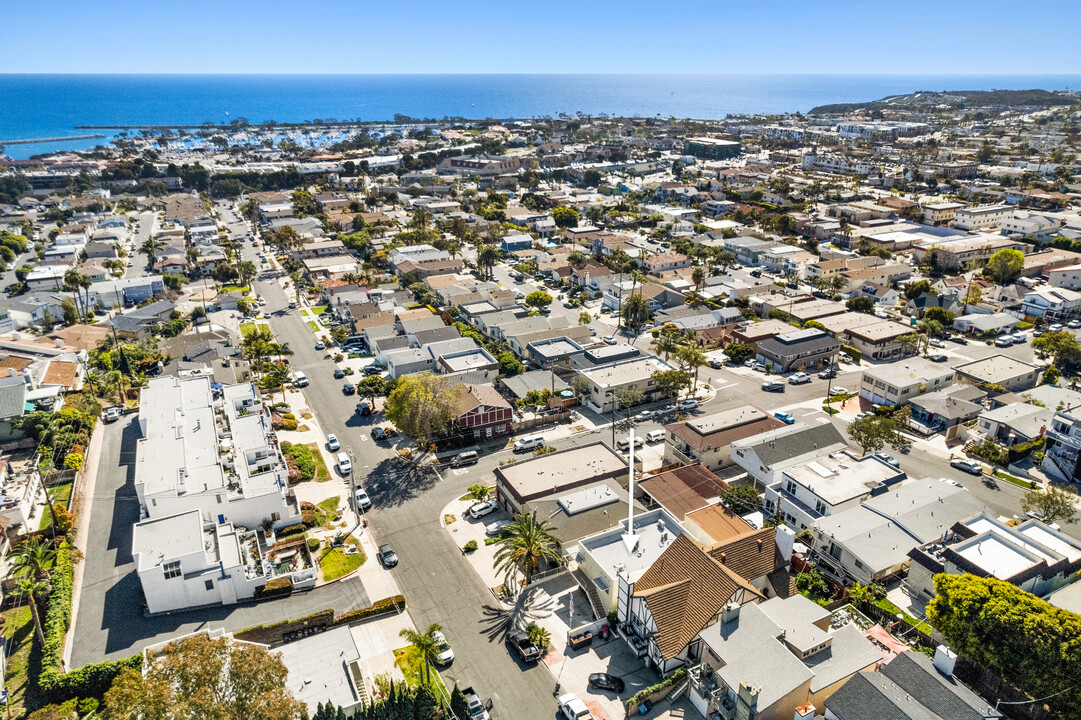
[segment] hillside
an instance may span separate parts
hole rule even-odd
[[[894,109],[930,111],[984,108],[1043,108],[1059,105],[1069,105],[1079,101],[1078,93],[1033,89],[1029,90],[955,91],[919,91],[905,95],[892,96],[873,101],[854,103],[841,103],[817,106],[808,113],[814,115],[845,114],[855,112]]]

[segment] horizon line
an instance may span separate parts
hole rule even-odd
[[[391,76],[407,77],[430,76],[501,76],[510,77],[533,76],[598,77],[783,77],[897,77],[901,78],[918,77],[979,78],[998,77],[1002,78],[1023,77],[1081,77],[1081,70],[1076,72],[1060,73],[876,73],[810,72],[735,73],[669,72],[511,72],[507,73],[489,72],[251,72],[206,72],[184,71],[152,72],[81,72],[77,71],[65,72],[46,71],[8,72],[0,73],[0,77],[31,76],[99,76],[154,77],[198,76],[213,77],[238,76],[306,77],[317,76],[363,76],[368,77]]]

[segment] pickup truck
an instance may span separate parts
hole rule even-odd
[[[489,711],[493,705],[490,699],[487,703],[482,703],[479,696],[475,692],[472,687],[466,687],[462,691],[467,703],[469,710],[470,720],[492,720]]]
[[[593,720],[593,716],[588,709],[585,704],[578,696],[573,693],[567,693],[558,697],[558,702],[560,714],[566,720]]]
[[[541,657],[541,651],[530,639],[528,634],[524,631],[519,629],[515,629],[508,632],[506,636],[506,643],[517,656],[524,662],[530,663],[538,661]]]

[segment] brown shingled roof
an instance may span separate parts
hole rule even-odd
[[[776,527],[769,527],[759,530],[751,530],[734,538],[713,546],[708,551],[710,556],[725,565],[740,577],[753,580],[769,574],[777,567]]]
[[[74,362],[54,360],[52,360],[47,369],[42,382],[47,385],[60,385],[74,390],[77,379],[78,373],[78,364]]]
[[[21,356],[9,355],[0,359],[0,371],[4,371],[2,374],[6,376],[7,369],[13,369],[19,373],[33,362],[33,360]]]
[[[655,640],[663,658],[671,658],[678,654],[696,635],[714,619],[727,602],[742,588],[754,598],[761,597],[757,590],[727,567],[712,558],[684,534],[677,537],[635,584],[634,595],[645,599],[658,629]]]

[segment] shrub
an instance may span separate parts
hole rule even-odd
[[[861,351],[849,345],[842,344],[840,350],[851,357],[857,363],[861,361],[862,355]]]
[[[264,585],[256,589],[254,596],[256,599],[260,599],[291,594],[293,590],[293,581],[289,578],[276,578],[269,581]]]
[[[312,454],[312,450],[305,445],[297,443],[291,445],[287,448],[283,448],[283,454],[289,457],[293,458],[301,475],[301,480],[308,481],[314,477],[316,472],[316,464]]]
[[[84,459],[82,454],[77,452],[72,452],[67,454],[64,460],[64,468],[71,470],[81,470]]]
[[[463,550],[467,553],[475,552],[478,548],[478,544],[476,540],[469,540],[464,546]]]
[[[625,709],[628,716],[632,715],[639,704],[651,696],[674,686],[686,677],[687,671],[685,667],[681,667],[674,672],[669,677],[654,685],[648,687],[640,691],[625,701]]]
[[[288,431],[296,431],[298,427],[298,422],[295,420],[286,419],[282,421],[282,425],[280,429]]]
[[[296,420],[296,418],[295,414],[291,413],[285,413],[281,416],[286,420]]]
[[[333,621],[333,625],[341,625],[346,624],[370,617],[395,612],[400,612],[406,608],[406,602],[404,596],[398,595],[391,598],[387,598],[376,602],[370,607],[347,612],[342,615],[335,617]]]
[[[311,509],[301,509],[301,516],[303,524],[306,528],[310,528],[315,527],[318,523],[316,517],[315,511]]]
[[[321,543],[319,539],[313,538],[308,538],[307,541],[308,548],[310,552],[314,553],[318,551],[320,547]]]
[[[292,535],[302,534],[307,530],[303,524],[296,524],[294,525],[287,526],[275,532],[275,537],[280,540]]]
[[[78,702],[77,708],[80,715],[85,715],[97,711],[99,706],[99,702],[96,698],[81,698]]]

